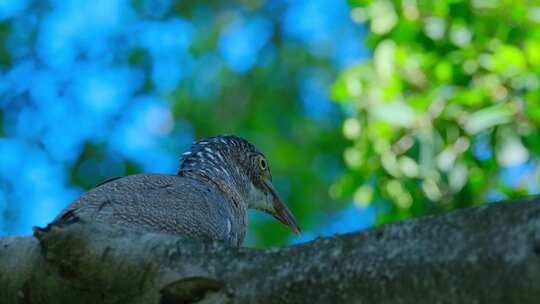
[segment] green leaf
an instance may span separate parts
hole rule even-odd
[[[443,60],[436,65],[434,71],[436,77],[438,81],[443,82],[450,82],[453,76],[453,70],[452,66],[450,62],[446,60]]]
[[[506,124],[512,122],[514,114],[513,110],[506,104],[502,104],[484,108],[479,110],[471,114],[468,118],[465,124],[465,128],[467,132],[471,134],[475,134],[492,127],[499,125]]]
[[[452,100],[458,103],[466,106],[473,107],[481,105],[485,103],[485,99],[486,97],[485,92],[482,88],[478,87],[472,87],[474,88],[469,88],[465,90],[461,90],[455,94]]]
[[[504,76],[511,77],[523,72],[526,67],[526,60],[524,54],[521,49],[516,46],[510,45],[503,45],[494,52],[492,59],[491,69],[496,72],[503,74]]]
[[[331,99],[338,102],[346,102],[350,101],[350,95],[348,94],[345,77],[341,76],[336,80],[331,88],[330,95]]]
[[[385,103],[378,105],[371,110],[373,117],[379,120],[381,120],[395,126],[403,127],[408,128],[412,127],[416,119],[416,113],[409,105],[404,102],[400,101],[394,101],[396,102]]]
[[[540,67],[540,40],[532,40],[532,39],[528,41],[525,48],[525,52],[528,62],[534,67]]]

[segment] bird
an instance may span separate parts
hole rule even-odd
[[[248,223],[247,209],[252,208],[268,213],[287,226],[296,234],[300,235],[301,229],[292,212],[280,198],[272,182],[272,177],[267,158],[251,143],[245,139],[234,135],[219,135],[198,140],[181,156],[178,174],[143,173],[109,179],[83,194],[69,205],[53,220],[52,224],[67,224],[75,219],[87,222],[99,222],[121,226],[138,231],[167,233],[192,238],[218,240],[233,246],[241,246],[245,237]]]

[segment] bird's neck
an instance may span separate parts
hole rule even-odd
[[[180,171],[179,174],[184,176],[202,180],[210,184],[220,191],[229,204],[230,211],[234,214],[232,225],[239,229],[232,229],[239,233],[238,237],[241,241],[244,237],[247,224],[247,215],[248,203],[246,199],[248,195],[250,181],[245,173],[241,172],[236,166],[207,166],[203,165],[196,168],[192,168]]]
[[[213,184],[228,197],[230,196],[238,199],[238,203],[245,206],[247,209],[248,203],[245,199],[249,197],[249,186],[251,182],[246,174],[240,171],[237,166],[227,166],[225,165],[221,166],[203,165],[199,167],[181,170],[178,174],[181,175],[205,180]]]

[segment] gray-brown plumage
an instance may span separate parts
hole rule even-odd
[[[200,140],[192,145],[189,151],[183,154],[178,175],[150,174],[137,174],[107,181],[85,193],[61,212],[54,222],[60,224],[78,218],[88,221],[98,221],[125,226],[138,230],[168,233],[197,238],[206,238],[225,241],[232,245],[238,246],[243,242],[247,225],[247,208],[255,208],[271,214],[298,234],[300,229],[291,212],[279,198],[271,182],[271,173],[265,156],[246,140],[236,136],[217,136]]]

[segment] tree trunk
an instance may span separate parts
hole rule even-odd
[[[489,204],[441,215],[406,221],[360,232],[319,239],[300,245],[269,249],[232,248],[220,243],[196,241],[165,234],[143,233],[95,223],[75,223],[61,227],[53,226],[36,232],[34,237],[9,237],[0,239],[0,303],[320,303],[540,303],[540,203],[532,201]]]

